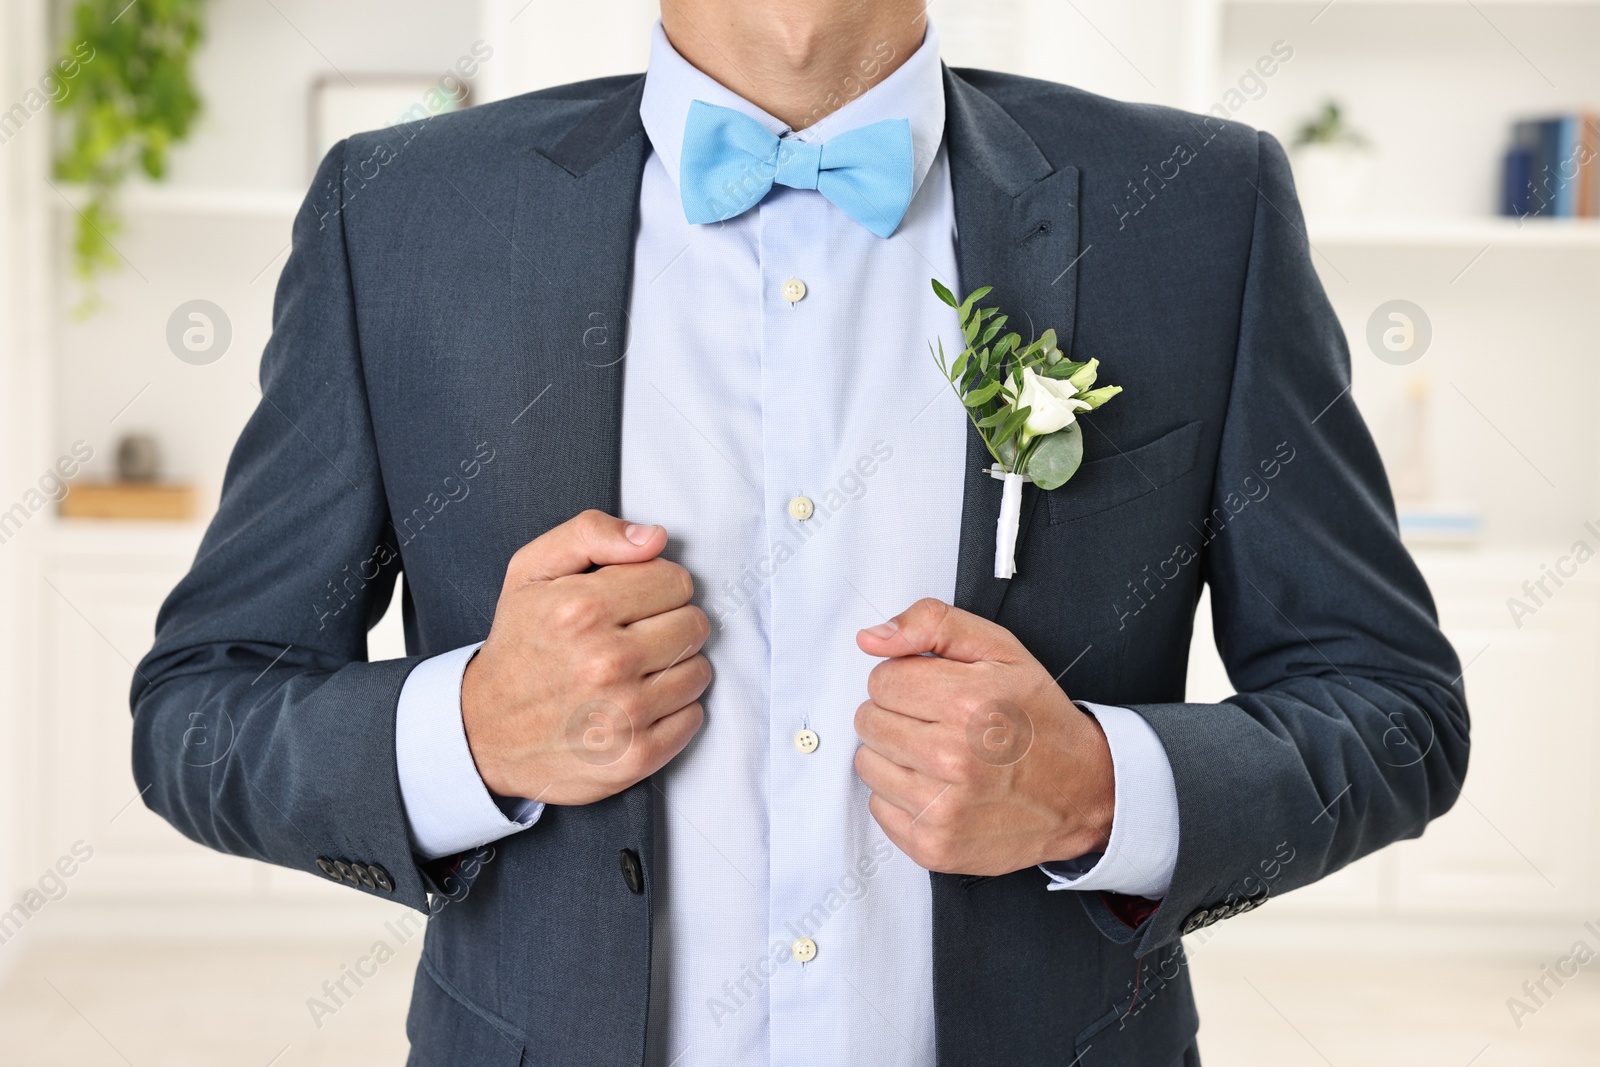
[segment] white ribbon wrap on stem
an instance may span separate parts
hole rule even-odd
[[[1015,575],[1015,547],[1019,529],[1022,486],[1033,479],[1026,475],[1006,472],[998,468],[989,468],[988,473],[1003,482],[1002,500],[997,524],[995,566],[995,577],[1009,579]]]

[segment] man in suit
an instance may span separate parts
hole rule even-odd
[[[915,0],[672,0],[655,31],[648,73],[570,85],[341,142],[324,161],[296,225],[262,369],[263,400],[233,454],[220,508],[191,572],[169,599],[134,686],[135,771],[151,807],[209,846],[329,877],[432,915],[409,1020],[413,1064],[1196,1064],[1197,1020],[1180,938],[1422,830],[1457,797],[1469,747],[1459,668],[1399,537],[1381,464],[1349,396],[1349,353],[1313,270],[1283,151],[1273,139],[1230,122],[1097,98],[1062,86],[940,64],[937,35]],[[1025,488],[1015,578],[992,577],[1000,488],[983,445],[927,351],[963,347],[957,315],[931,292],[929,278],[988,299],[1126,389],[1085,421],[1086,463],[1061,489]],[[1218,643],[1239,694],[1220,704],[1183,702],[1187,647],[1201,585],[1210,584]],[[407,659],[367,663],[365,638],[402,573]]]

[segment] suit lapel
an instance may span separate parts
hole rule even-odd
[[[553,147],[526,150],[520,169],[513,239],[520,349],[551,385],[547,396],[525,416],[537,423],[548,454],[541,459],[557,475],[555,513],[568,517],[590,507],[616,513],[620,491],[620,409],[626,322],[640,185],[648,144],[638,113],[642,76],[596,105]]]
[[[994,286],[991,296],[1026,338],[1053,326],[1065,351],[1071,352],[1075,321],[1079,249],[1078,169],[1071,166],[1053,167],[1019,125],[995,102],[957,74],[945,68],[946,133],[957,222],[961,295],[983,285]],[[969,426],[955,602],[958,607],[994,620],[1012,580],[993,578],[995,527],[1000,505],[1001,483],[984,472],[993,462],[976,430]],[[1030,484],[1024,491],[1018,555],[1041,494]]]
[[[641,75],[592,108],[555,146],[526,151],[520,169],[513,237],[520,350],[550,385],[547,395],[520,415],[540,442],[538,461],[554,474],[545,483],[553,499],[541,502],[541,514],[566,518],[592,507],[616,515],[620,501],[621,404],[626,330],[640,185],[649,146],[638,111],[644,80]],[[647,881],[653,876],[653,826],[649,780],[594,808],[621,804],[629,836],[644,856]]]

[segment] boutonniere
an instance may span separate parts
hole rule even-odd
[[[978,287],[961,302],[935,278],[931,284],[939,299],[957,311],[967,348],[950,363],[940,342],[929,348],[997,464],[987,472],[1004,483],[996,540],[995,577],[1008,579],[1015,574],[1014,554],[1019,522],[1022,484],[1030,481],[1047,491],[1062,486],[1077,472],[1084,454],[1078,413],[1094,410],[1122,391],[1120,386],[1094,387],[1100,361],[1075,362],[1064,357],[1052,328],[1025,345],[1017,332],[1001,333],[1009,318],[994,307],[976,307],[993,287]]]

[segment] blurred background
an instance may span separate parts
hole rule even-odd
[[[412,0],[0,0],[0,897],[0,1061],[18,1065],[403,1063],[403,1019],[420,938],[398,943],[395,908],[307,876],[206,852],[145,811],[129,770],[127,690],[162,597],[186,568],[217,498],[229,447],[259,397],[254,381],[292,223],[320,152],[344,134],[590,76],[644,69],[652,0],[489,0],[444,4]],[[1274,132],[1291,152],[1318,270],[1349,337],[1356,399],[1383,448],[1412,545],[1465,667],[1476,741],[1467,791],[1429,832],[1189,941],[1210,1065],[1600,1065],[1600,748],[1600,340],[1600,129],[1600,0],[934,0],[947,61],[1057,80],[1111,96],[1208,112]],[[331,1016],[307,1002],[381,940],[400,951]],[[1230,692],[1202,609],[1191,660],[1191,699],[1217,699]],[[132,71],[141,108],[131,124],[77,106]],[[1159,190],[1159,179],[1083,212],[1127,212]],[[394,611],[373,638],[374,659],[404,653]],[[161,18],[186,30],[157,36],[117,33]],[[123,163],[144,150],[161,181]]]

